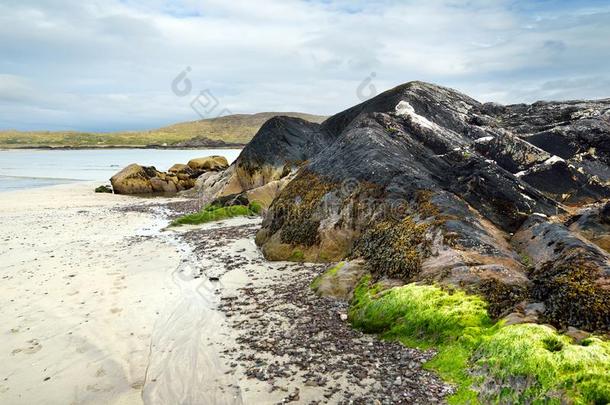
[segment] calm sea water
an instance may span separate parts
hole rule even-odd
[[[122,168],[132,163],[136,163],[148,166],[154,166],[159,170],[166,170],[175,163],[186,163],[193,158],[215,155],[225,156],[230,163],[238,157],[240,150],[235,149],[169,150],[145,149],[109,149],[107,150],[0,150],[0,192],[13,190],[47,186],[78,181],[97,181],[109,183],[109,178]]]

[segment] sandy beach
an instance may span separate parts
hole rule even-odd
[[[2,332],[0,402],[13,404],[64,403],[140,403],[150,348],[151,333],[161,310],[177,291],[168,278],[180,259],[176,246],[155,239],[132,241],[133,237],[158,225],[152,216],[136,213],[118,214],[110,211],[119,206],[134,202],[132,198],[106,194],[94,194],[90,183],[81,183],[5,193],[0,196],[0,238],[3,247],[0,254],[2,311],[1,316]]]
[[[1,278],[0,404],[269,404],[280,403],[373,403],[376,398],[389,399],[398,392],[404,402],[440,402],[452,389],[421,367],[431,353],[408,349],[396,343],[383,342],[352,329],[345,320],[346,303],[319,298],[308,288],[313,278],[327,266],[265,261],[253,240],[261,218],[237,218],[199,226],[187,226],[165,230],[169,216],[177,214],[166,197],[151,199],[92,193],[92,183],[79,183],[0,194]]]

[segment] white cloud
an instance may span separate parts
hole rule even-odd
[[[474,0],[463,4],[454,0],[412,1],[258,1],[184,0],[180,1],[98,0],[87,2],[72,0],[23,0],[0,3],[0,123],[0,127],[96,129],[146,128],[199,117],[188,106],[198,90],[210,89],[222,106],[236,113],[276,110],[331,114],[360,101],[355,92],[361,81],[375,71],[374,85],[380,90],[411,80],[424,80],[454,87],[484,101],[517,102],[548,98],[609,97],[610,77],[607,67],[610,61],[610,6],[594,0],[563,5]],[[185,98],[173,95],[170,82],[188,65],[194,92]]]

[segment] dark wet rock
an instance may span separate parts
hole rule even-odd
[[[247,206],[250,202],[246,193],[240,193],[238,194],[233,194],[219,197],[211,202],[211,204],[222,207],[239,205],[242,206]]]
[[[563,159],[555,157],[524,172],[520,176],[522,180],[554,199],[561,202],[572,205],[577,205],[594,202],[606,198],[610,198],[610,186],[603,184],[597,179],[563,160]]]
[[[610,145],[607,140],[610,132],[610,99],[591,101],[539,102],[529,105],[522,104],[507,106],[495,115],[502,127],[508,129],[532,144],[537,146],[551,154],[559,156],[565,159],[572,159],[577,153],[589,151],[592,147],[607,165],[610,154]]]
[[[222,196],[246,192],[250,195],[250,200],[259,202],[265,207],[269,205],[286,183],[291,174],[307,161],[328,145],[332,140],[328,134],[320,129],[320,125],[298,118],[283,116],[276,116],[267,121],[248,144],[244,148],[234,163],[225,172],[218,174],[209,174],[201,177],[196,188],[200,198],[207,202]]]

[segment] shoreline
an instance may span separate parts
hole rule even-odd
[[[410,349],[395,342],[385,342],[352,328],[345,319],[346,303],[316,296],[308,285],[327,268],[323,265],[266,261],[253,240],[261,218],[242,217],[201,225],[165,229],[169,219],[191,209],[192,201],[175,198],[144,199],[127,196],[93,193],[89,182],[2,193],[0,199],[1,239],[7,248],[0,256],[3,265],[0,292],[7,302],[1,316],[4,350],[0,351],[3,371],[0,375],[0,402],[23,404],[100,403],[109,404],[151,404],[186,403],[236,404],[313,403],[350,403],[399,402],[440,403],[453,389],[422,366],[434,352]]]

